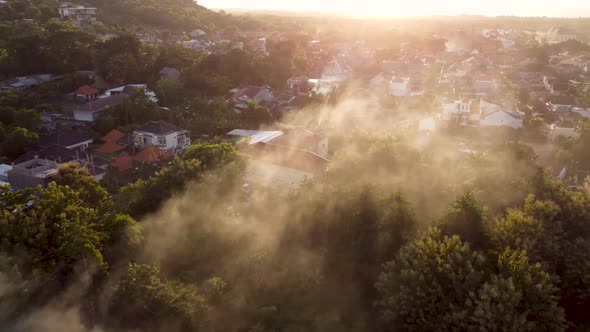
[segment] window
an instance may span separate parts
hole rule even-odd
[[[167,142],[165,137],[158,137],[158,144],[161,146],[166,146]]]

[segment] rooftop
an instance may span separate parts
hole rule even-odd
[[[63,147],[67,147],[79,144],[93,140],[87,133],[82,133],[66,128],[60,128],[51,134],[47,135],[40,135],[40,145],[45,147],[53,145],[58,145]]]
[[[138,132],[145,132],[160,135],[164,135],[169,134],[174,132],[183,131],[178,127],[165,121],[159,120],[161,121],[151,121],[145,124],[136,130]]]
[[[234,136],[238,137],[249,138],[248,144],[252,145],[263,142],[264,143],[269,142],[285,134],[281,131],[265,131],[251,130],[235,129],[225,135],[230,136]]]

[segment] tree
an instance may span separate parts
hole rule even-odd
[[[160,271],[155,265],[141,265],[132,263],[128,265],[127,273],[121,281],[115,286],[113,296],[109,305],[110,316],[117,322],[120,328],[138,328],[145,331],[158,331],[162,329],[183,331],[187,330],[200,330],[207,314],[210,309],[207,304],[205,298],[201,295],[196,287],[175,282],[163,282],[159,276]]]
[[[96,62],[98,71],[107,81],[121,84],[126,83],[130,83],[134,80],[138,80],[140,75],[142,43],[133,35],[129,34],[125,34],[106,41],[97,47]]]
[[[59,186],[66,186],[78,194],[80,198],[86,207],[95,209],[98,213],[102,215],[108,212],[112,207],[112,202],[107,192],[94,177],[92,177],[89,171],[86,167],[82,167],[76,163],[70,163],[60,166],[57,173],[53,178]]]
[[[1,231],[0,240],[2,251],[15,258],[24,269],[39,268],[52,273],[60,272],[66,276],[71,273],[76,263],[90,264],[94,262],[98,264],[103,263],[101,236],[91,221],[96,220],[97,215],[95,211],[84,206],[77,193],[65,187],[50,183],[47,188],[38,190],[36,195],[30,197],[31,207],[26,204],[18,207],[15,212],[5,211],[0,219],[0,227]]]
[[[216,169],[238,159],[239,154],[233,145],[226,142],[218,143],[219,144],[201,143],[193,144],[187,149],[183,155],[183,160],[189,160],[194,159],[199,160],[201,167],[205,170]]]
[[[258,128],[262,125],[268,125],[272,119],[272,116],[268,108],[261,106],[254,100],[249,102],[247,107],[240,115],[243,120],[249,128]]]
[[[184,100],[185,96],[185,92],[183,83],[177,80],[162,78],[156,82],[155,92],[158,97],[159,103],[164,106],[176,106],[181,104]]]
[[[449,237],[432,228],[426,235],[402,248],[396,260],[385,264],[376,284],[379,295],[377,306],[382,319],[386,324],[386,330],[393,330],[397,327],[406,330],[422,330],[439,331],[453,329],[465,329],[469,312],[468,305],[471,301],[471,294],[479,289],[484,282],[486,262],[482,253],[471,250],[469,245],[461,241],[458,236]]]
[[[15,126],[24,128],[30,131],[35,131],[39,129],[42,123],[39,112],[35,110],[31,109],[18,109],[14,114],[14,122]]]
[[[26,149],[34,147],[38,145],[39,139],[38,134],[31,132],[24,128],[16,127],[11,131],[7,134],[5,140],[2,145],[2,151],[4,155],[11,157],[15,157],[25,152]]]
[[[449,235],[458,235],[473,246],[477,248],[486,247],[488,239],[486,232],[487,210],[481,206],[471,191],[459,196],[447,211],[439,223],[442,233]]]
[[[545,122],[542,118],[534,117],[528,121],[525,128],[526,134],[531,140],[539,142],[543,142],[547,140],[549,133],[549,128]]]
[[[120,189],[118,196],[118,201],[119,209],[129,214],[134,217],[141,217],[147,214],[155,211],[167,200],[174,194],[182,190],[192,181],[196,180],[201,177],[203,171],[199,160],[179,160],[177,159],[165,170],[159,172],[145,181],[141,180],[130,184]]]

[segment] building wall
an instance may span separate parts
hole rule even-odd
[[[406,82],[391,82],[390,85],[390,95],[395,96],[406,96],[409,94],[408,81],[404,81]]]
[[[176,152],[177,149],[181,149],[183,150],[191,144],[190,137],[186,137],[184,144],[179,144],[179,135],[182,135],[178,132],[174,132],[167,135],[156,135],[152,133],[139,132],[135,132],[134,142],[142,148],[150,146],[155,146],[165,151],[170,152]],[[145,139],[145,142],[142,140]]]
[[[93,113],[85,111],[73,111],[74,119],[78,121],[91,122],[95,121],[95,116],[94,118]]]

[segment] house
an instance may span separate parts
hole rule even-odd
[[[48,147],[54,145],[60,146],[70,150],[76,151],[85,151],[93,141],[91,137],[87,133],[82,133],[66,128],[57,128],[53,133],[49,134],[41,135],[39,141],[41,147]]]
[[[254,41],[252,46],[254,50],[254,51],[263,56],[268,56],[269,54],[267,50],[267,42],[266,38],[259,38]]]
[[[523,127],[523,120],[521,115],[513,112],[509,112],[502,110],[481,117],[480,122],[480,126],[487,127],[494,127],[505,126],[517,129]]]
[[[483,127],[500,127],[502,126],[511,127],[515,129],[521,128],[523,124],[523,119],[521,114],[516,112],[508,111],[504,110],[501,105],[483,100],[481,100],[480,103],[479,125]]]
[[[33,75],[18,77],[10,79],[0,82],[0,90],[24,90],[32,88],[38,86],[42,84],[59,80],[63,79],[63,76],[56,75],[50,74],[36,74],[38,75]]]
[[[410,89],[410,78],[402,78],[395,76],[391,79],[389,86],[389,94],[392,96],[401,97],[410,95],[411,90]]]
[[[86,7],[79,5],[72,5],[64,4],[59,7],[58,11],[62,20],[68,19],[75,25],[79,27],[84,27],[96,23],[96,19],[97,9],[93,7]]]
[[[79,100],[83,102],[89,102],[97,99],[99,94],[99,90],[91,86],[85,85],[80,87],[73,93],[74,99]]]
[[[130,84],[128,85],[121,86],[114,88],[105,91],[103,95],[99,96],[99,98],[105,98],[121,94],[131,94],[137,91],[143,91],[145,94],[152,102],[157,103],[158,101],[155,93],[147,89],[147,84]]]
[[[273,187],[288,190],[297,188],[303,181],[325,173],[328,169],[331,163],[329,160],[311,152],[262,142],[257,144],[248,146],[240,151],[251,157],[246,172],[246,180],[259,185]]]
[[[281,131],[267,131],[251,130],[235,129],[226,134],[229,138],[238,138],[242,142],[251,145],[257,144],[262,142],[264,143],[269,142],[278,137],[279,137],[285,134]]]
[[[151,146],[157,147],[167,152],[176,153],[180,153],[182,152],[191,145],[190,131],[184,130],[164,121],[150,121],[133,132],[133,147],[141,149]]]
[[[203,36],[207,34],[206,32],[200,29],[195,29],[189,33],[189,36],[193,38],[198,38]]]
[[[379,73],[379,74],[372,78],[369,82],[369,87],[373,89],[382,87],[387,85],[387,80],[383,74],[384,73]]]
[[[463,126],[466,126],[479,120],[479,116],[472,113],[473,106],[473,102],[470,100],[458,100],[456,101],[443,103],[442,105],[441,120],[446,121],[454,121]]]
[[[7,184],[8,184],[8,172],[14,168],[10,165],[6,164],[0,164],[0,185]]]
[[[128,135],[125,134],[115,129],[108,133],[102,138],[103,144],[94,151],[98,153],[104,155],[108,155],[117,153],[127,149],[128,145]]]
[[[289,89],[299,91],[303,90],[308,87],[308,77],[303,76],[301,77],[293,77],[288,79],[287,82]]]
[[[21,190],[27,188],[33,188],[39,186],[45,186],[52,180],[52,176],[57,173],[60,164],[57,162],[36,157],[35,158],[13,165],[12,169],[7,172],[8,181],[13,190]]]
[[[270,88],[265,86],[261,87],[253,86],[248,86],[231,90],[232,94],[231,98],[235,103],[240,104],[246,104],[251,101],[256,101],[257,103],[268,102],[272,101],[274,98],[273,94]]]
[[[573,127],[561,127],[556,124],[552,124],[550,127],[549,136],[553,140],[559,138],[557,137],[573,138],[577,138],[579,135]]]
[[[122,105],[125,99],[126,95],[124,94],[118,94],[107,97],[100,98],[90,102],[80,105],[76,106],[73,111],[73,115],[75,120],[83,122],[93,122],[106,113],[115,109]]]
[[[301,128],[293,128],[283,135],[278,136],[270,141],[265,142],[274,145],[292,148],[299,150],[313,153],[323,158],[327,158],[329,150],[328,140],[327,136]]]
[[[576,32],[570,29],[562,27],[553,27],[547,31],[546,36],[546,40],[548,44],[556,44],[564,42],[570,40],[577,40],[577,36]]]
[[[161,78],[164,78],[172,80],[179,80],[181,75],[180,71],[175,68],[171,67],[164,67],[159,73]]]
[[[476,95],[479,96],[486,96],[497,88],[496,80],[489,76],[485,75],[481,75],[474,79],[473,84],[475,91]]]

